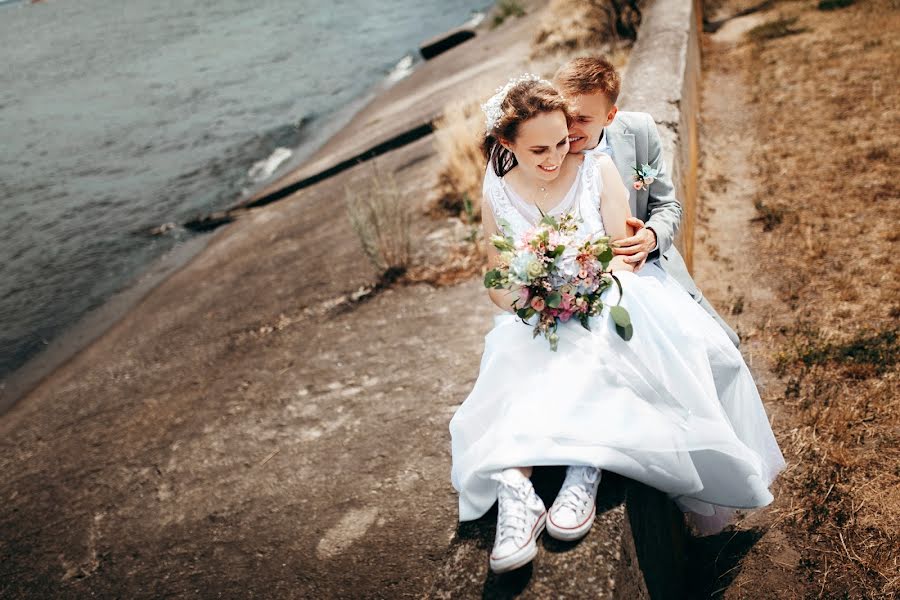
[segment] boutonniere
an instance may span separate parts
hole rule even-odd
[[[649,164],[643,164],[643,165],[631,167],[635,172],[633,176],[633,186],[635,190],[649,189],[649,187],[654,181],[659,172],[658,169],[651,168]]]

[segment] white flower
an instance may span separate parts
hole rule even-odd
[[[532,264],[538,261],[537,257],[533,252],[527,251],[516,255],[510,262],[509,269],[510,278],[520,284],[526,284],[530,282],[529,274],[529,270],[533,269]]]
[[[498,88],[495,94],[486,102],[481,107],[485,115],[485,124],[487,132],[491,132],[499,120],[502,116],[501,106],[510,90],[518,84],[527,81],[535,81],[544,83],[550,85],[550,83],[539,76],[531,73],[527,73],[517,77],[510,79],[505,85]]]

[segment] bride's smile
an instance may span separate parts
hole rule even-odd
[[[528,188],[557,179],[562,171],[561,167],[569,151],[568,121],[566,115],[561,111],[554,111],[540,114],[521,124],[515,134],[514,140],[502,142],[504,146],[514,154],[522,171],[519,175]]]

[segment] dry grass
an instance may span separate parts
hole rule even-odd
[[[757,42],[762,42],[792,35],[803,33],[807,29],[794,27],[798,19],[796,16],[789,18],[780,18],[758,25],[747,32],[747,36],[751,39]]]
[[[543,19],[535,36],[532,47],[532,58],[563,52],[573,52],[603,48],[616,48],[624,42],[629,43],[635,39],[641,16],[637,1],[609,0],[551,0],[546,15]]]
[[[900,16],[893,1],[878,0],[827,13],[805,4],[783,3],[784,14],[750,33],[754,59],[747,68],[765,135],[759,164],[766,187],[757,200],[761,246],[755,250],[779,282],[778,293],[790,311],[772,319],[763,332],[773,350],[783,390],[774,401],[785,417],[777,431],[791,467],[782,477],[781,493],[790,495],[790,507],[782,516],[804,558],[799,563],[821,598],[895,598],[900,592],[900,368],[897,363],[900,307],[900,257],[895,248],[900,220],[900,194],[895,169],[900,138],[898,39]]]
[[[383,281],[392,281],[406,272],[410,264],[411,248],[411,235],[410,231],[411,213],[408,203],[398,187],[393,174],[374,171],[372,177],[367,180],[365,189],[346,189],[346,204],[351,223],[359,238],[364,252],[378,272]]]
[[[492,28],[500,27],[508,18],[513,17],[518,18],[525,15],[526,11],[522,4],[516,0],[500,0],[496,5],[491,23]]]
[[[446,107],[442,116],[435,124],[434,141],[440,161],[435,189],[434,207],[437,214],[466,217],[466,199],[472,203],[470,222],[480,221],[481,189],[486,164],[480,145],[484,130],[484,118],[480,105],[490,94],[489,88],[485,87],[480,93],[469,98],[451,103]]]

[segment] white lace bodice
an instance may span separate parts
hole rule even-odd
[[[561,199],[549,213],[555,217],[573,211],[580,220],[577,236],[581,238],[606,235],[600,212],[600,197],[602,182],[596,157],[587,154],[576,176],[575,182],[565,198]],[[540,217],[535,207],[519,198],[495,173],[489,163],[486,170],[483,186],[483,198],[489,205],[498,224],[502,221],[508,222],[513,237],[519,237],[527,230],[536,225]]]

